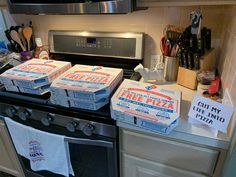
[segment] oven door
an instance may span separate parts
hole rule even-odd
[[[76,177],[118,177],[118,170],[117,161],[118,157],[117,150],[117,139],[109,138],[101,136],[93,135],[88,137],[79,131],[72,133],[68,131],[63,127],[52,125],[48,127],[43,126],[41,123],[32,120],[28,120],[25,122],[18,120],[16,121],[37,129],[48,132],[61,135],[65,135],[66,137],[65,141],[68,141],[71,161],[72,166]],[[18,155],[25,173],[26,177],[58,177],[63,176],[47,171],[31,171],[30,164],[29,160],[19,155]]]

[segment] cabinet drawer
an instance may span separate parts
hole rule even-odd
[[[121,130],[121,148],[123,152],[142,158],[168,165],[192,171],[199,173],[204,173],[209,175],[213,174],[219,153],[218,151],[200,147],[182,143],[177,142],[169,140],[146,135],[125,130]]]
[[[21,168],[20,163],[18,159],[13,145],[10,139],[10,137],[5,126],[4,122],[0,119],[0,171],[19,177],[24,177],[23,172]],[[1,177],[1,173],[0,175]]]
[[[184,170],[179,169],[169,166],[155,162],[138,158],[124,153],[122,153],[121,156],[121,164],[122,168],[121,175],[123,177],[206,177],[206,176],[196,173],[191,172]]]
[[[6,0],[0,0],[0,8],[2,6],[6,6],[7,4],[6,5]]]

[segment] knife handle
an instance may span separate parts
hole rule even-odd
[[[200,54],[199,53],[195,53],[193,54],[194,68],[195,70],[199,70],[200,68]]]

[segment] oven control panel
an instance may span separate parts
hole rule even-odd
[[[93,37],[73,36],[54,36],[54,49],[55,51],[59,51],[65,53],[72,53],[96,55],[120,56],[135,58],[135,50],[136,40],[133,38],[125,39],[127,38],[122,38],[100,37]]]
[[[41,122],[42,125],[47,126],[54,125],[63,127],[69,131],[72,132],[76,133],[78,131],[82,131],[84,135],[89,136],[93,135],[94,134],[105,136],[113,138],[116,137],[116,130],[115,126],[110,125],[97,122],[90,121],[82,119],[66,116],[58,114],[52,113],[47,112],[34,109],[27,108],[19,106],[9,105],[11,104],[0,103],[0,115],[9,117],[11,118],[22,120],[26,122],[29,120],[34,120],[40,122]]]
[[[79,48],[95,48],[100,49],[102,48],[107,49],[105,48],[110,49],[112,48],[112,40],[110,39],[104,39],[93,37],[76,37],[75,42],[75,46]]]
[[[143,33],[128,33],[122,32],[124,33],[112,32],[100,32],[78,31],[69,31],[51,30],[49,33],[49,44],[51,53],[61,53],[81,55],[98,56],[117,58],[137,59],[140,60],[144,57],[142,55],[143,53]]]

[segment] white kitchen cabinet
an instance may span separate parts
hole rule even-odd
[[[198,5],[221,5],[232,4],[236,4],[236,1],[234,0],[200,0],[136,0],[138,8],[139,7],[149,7],[166,6],[181,6]]]
[[[122,153],[121,157],[122,167],[123,171],[121,171],[121,177],[206,177],[206,176],[199,174],[180,169],[179,169],[166,165],[140,158],[129,155],[125,153]]]
[[[2,7],[3,5],[3,7],[7,5],[7,4],[6,0],[0,0],[0,7]]]
[[[218,161],[224,161],[223,154],[219,149],[205,147],[180,141],[175,141],[166,137],[161,137],[157,135],[147,133],[141,133],[130,129],[120,128],[120,155],[121,159],[120,164],[122,177],[190,177],[197,177],[210,176],[217,177],[219,176],[222,164]]]
[[[8,132],[4,123],[1,119],[0,121],[0,171],[13,175],[19,177],[24,177],[24,174],[19,161],[13,145],[10,139]]]

